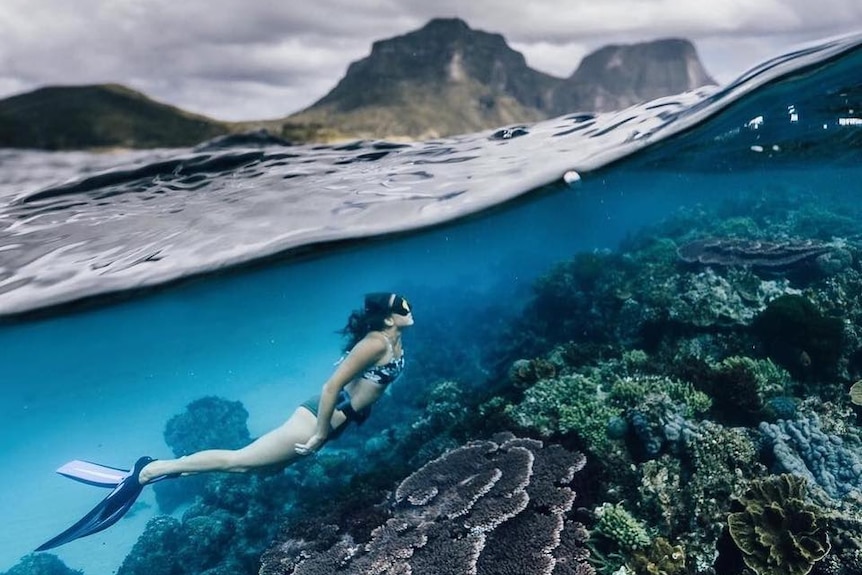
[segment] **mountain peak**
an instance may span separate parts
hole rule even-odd
[[[459,18],[433,18],[421,28],[413,33],[445,33],[454,34],[467,32],[473,30],[466,22]]]
[[[456,84],[473,84],[487,87],[488,96],[493,98],[494,93],[507,93],[520,102],[522,97],[530,100],[529,106],[534,106],[536,84],[542,86],[551,81],[551,77],[529,68],[523,55],[509,47],[502,35],[472,29],[463,20],[456,18],[438,18],[430,21],[423,27],[403,35],[374,42],[369,56],[350,65],[344,78],[325,96],[306,111],[325,108],[338,112],[345,112],[370,106],[393,105],[403,104],[405,96],[403,88],[408,87],[412,91],[424,89],[432,91]]]
[[[600,111],[612,111],[664,96],[683,92],[706,85],[716,84],[703,67],[693,44],[686,39],[670,38],[625,45],[611,45],[605,46],[587,55],[575,71],[564,83],[565,88],[559,91],[555,96],[554,104],[557,109]]]

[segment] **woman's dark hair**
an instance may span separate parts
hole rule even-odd
[[[371,331],[383,330],[386,326],[384,321],[391,313],[390,304],[393,294],[388,292],[376,292],[365,295],[363,308],[351,312],[346,325],[340,332],[347,340],[344,350],[349,351],[367,334]]]

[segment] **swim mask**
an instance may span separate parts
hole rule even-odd
[[[412,313],[412,310],[407,300],[401,296],[394,294],[394,297],[390,306],[390,311],[395,314],[403,316],[406,316]]]
[[[410,314],[412,310],[406,299],[396,294],[389,292],[376,292],[365,295],[365,308],[366,312],[374,312],[393,313],[399,315],[406,316]]]

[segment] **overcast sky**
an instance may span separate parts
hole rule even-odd
[[[472,28],[503,34],[511,46],[523,53],[531,67],[563,78],[571,74],[584,55],[608,43],[630,43],[669,37],[684,37],[693,41],[707,70],[721,83],[728,82],[755,64],[806,42],[862,30],[862,0],[505,0],[125,0],[0,0],[0,98],[45,86],[112,82],[124,84],[159,100],[222,120],[264,119],[281,117],[312,104],[336,84],[351,62],[369,55],[372,42],[415,30],[434,17],[462,17]]]

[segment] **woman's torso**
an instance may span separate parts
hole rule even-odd
[[[389,384],[398,378],[404,366],[404,354],[400,339],[393,342],[383,334],[378,334],[385,339],[387,344],[387,350],[383,357],[374,365],[368,368],[344,387],[350,396],[353,408],[359,410],[373,404],[385,391]]]

